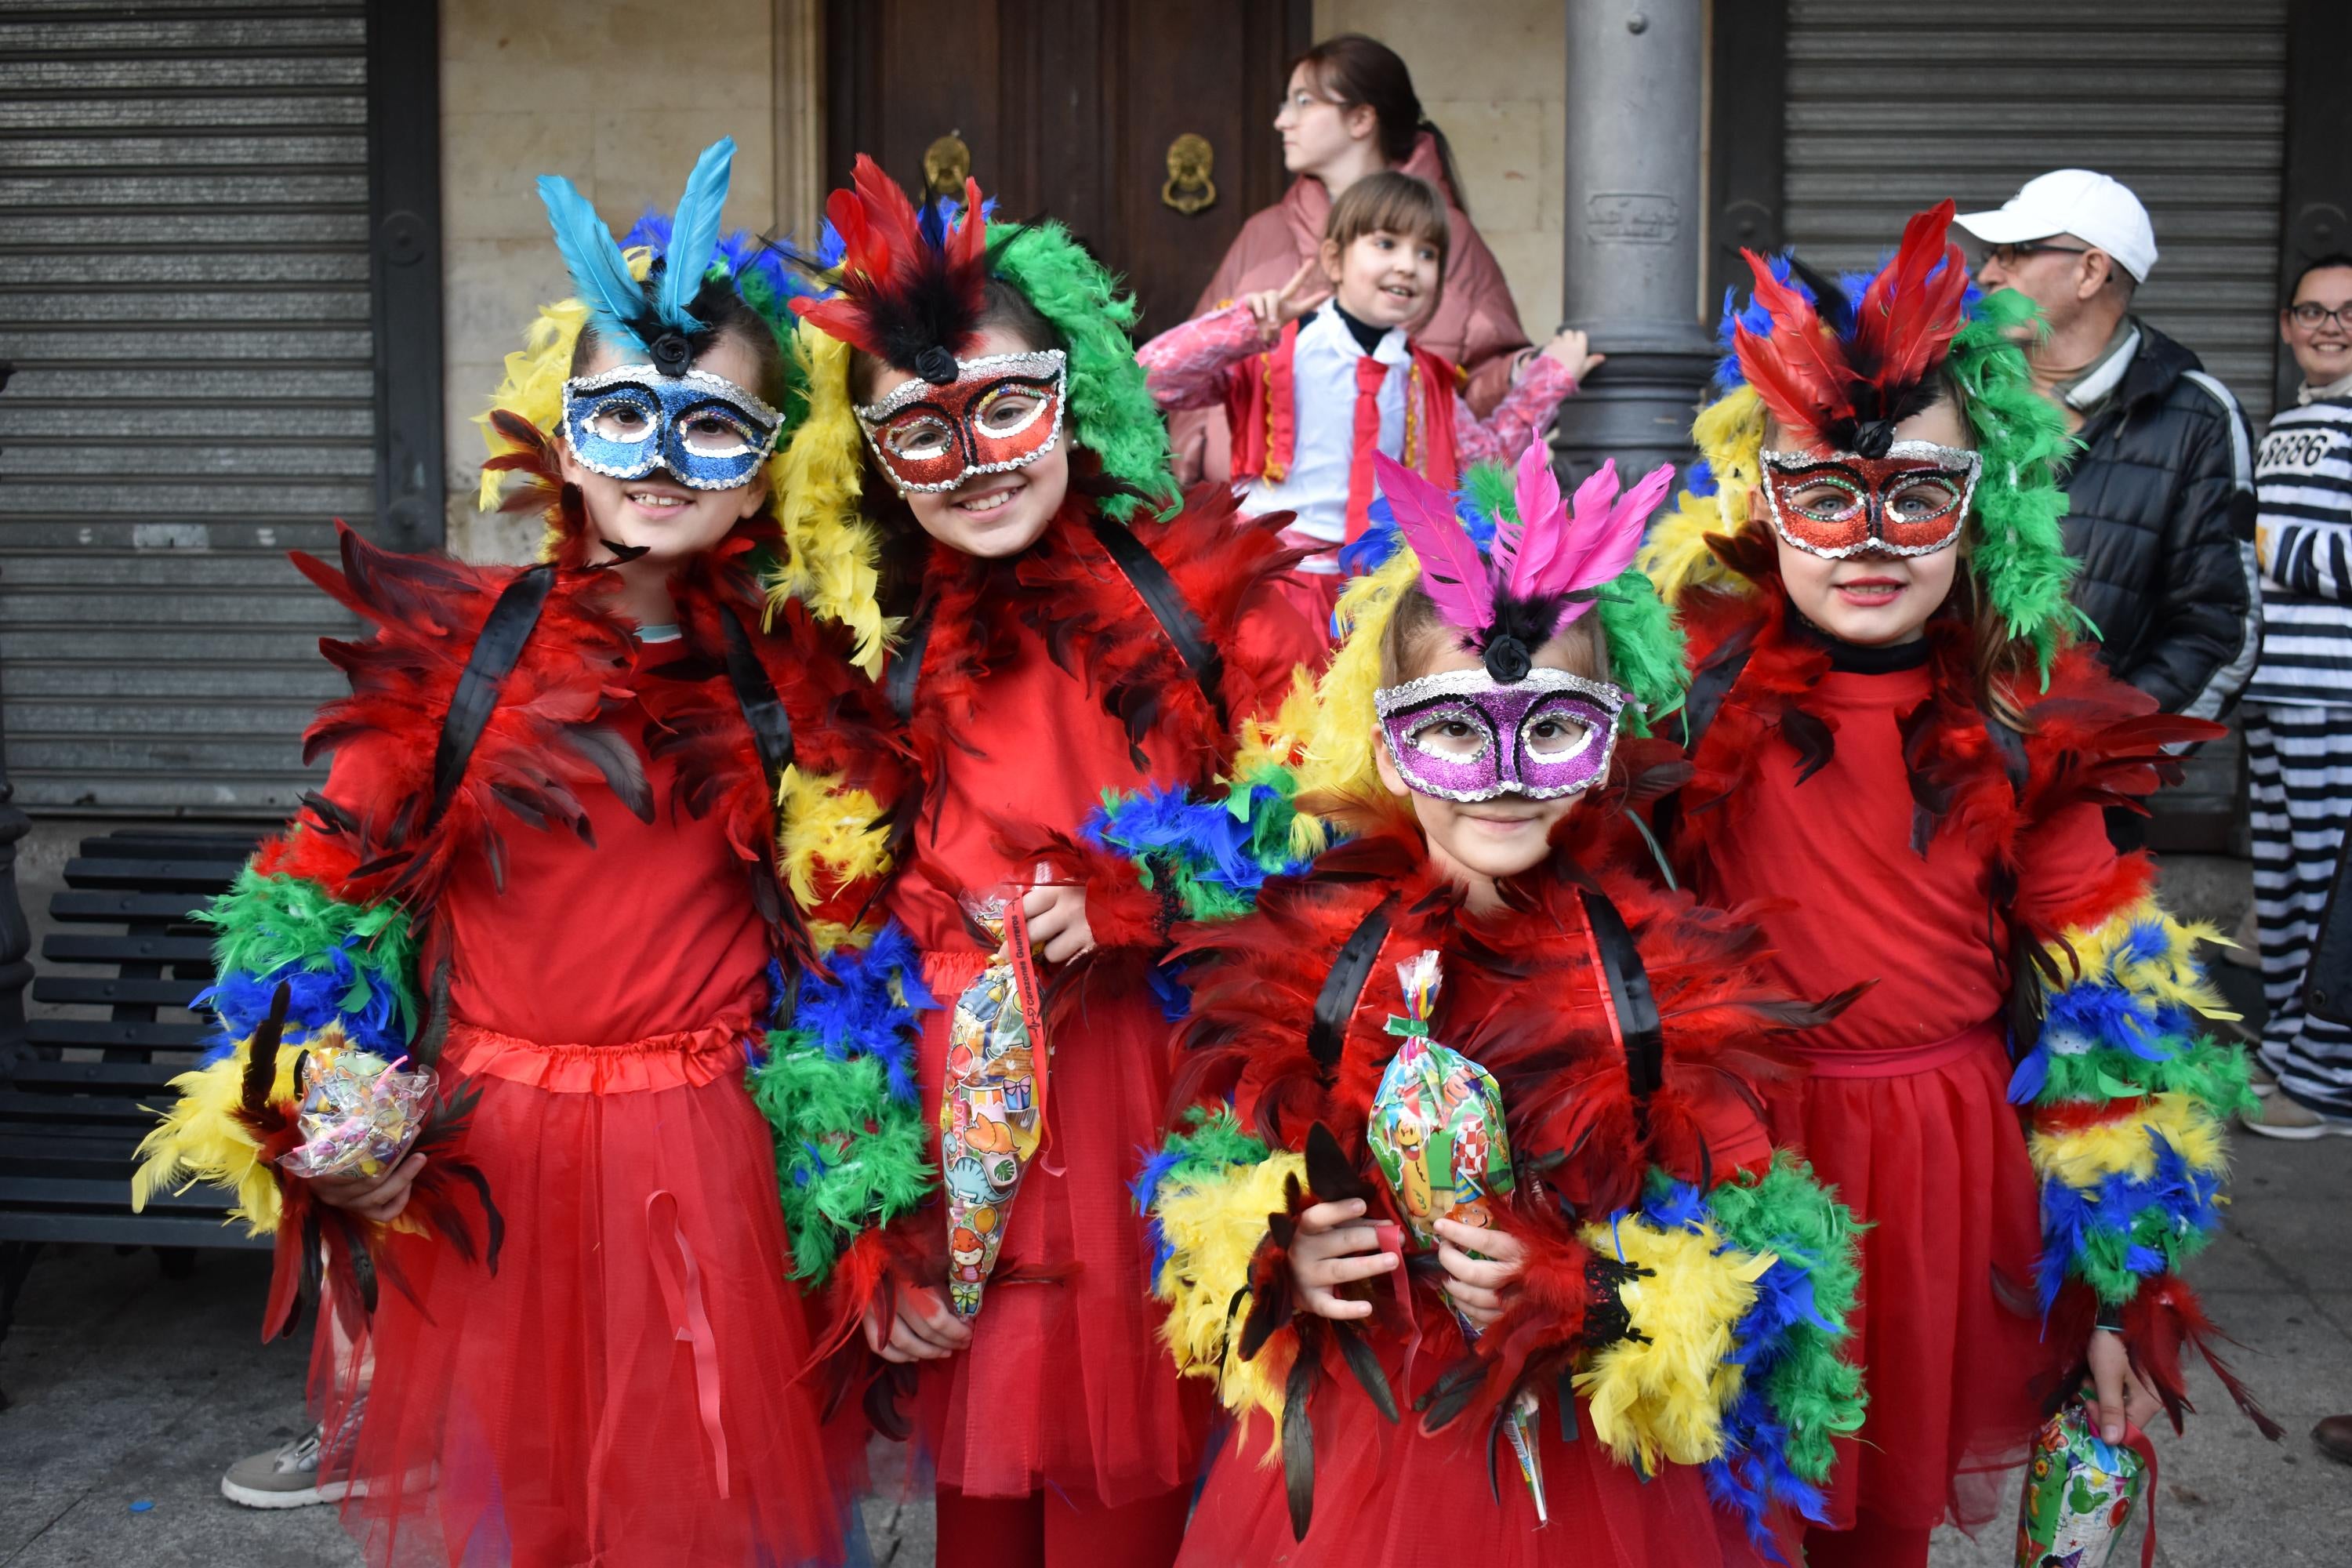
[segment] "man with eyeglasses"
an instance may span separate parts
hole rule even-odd
[[[2243,1118],[2249,1130],[2278,1139],[2310,1140],[2352,1132],[2352,1028],[2306,1009],[2323,904],[2327,902],[2352,806],[2352,255],[2336,254],[2303,266],[2280,313],[2280,333],[2305,378],[2294,405],[2275,415],[2255,459],[2265,625],[2260,661],[2245,693],[2258,942],[2268,1014],[2260,1047],[2266,1078],[2261,1115]],[[2352,1458],[2352,1418],[2341,1418],[2342,1458]],[[2340,997],[2347,977],[2331,974],[2318,988]]]
[[[2083,445],[2063,477],[2071,509],[2063,525],[2068,552],[2083,564],[2072,588],[2075,603],[2098,628],[2109,668],[2168,710],[2213,719],[2234,700],[2252,668],[2260,644],[2261,604],[2253,544],[2254,505],[2251,433],[2234,398],[2190,352],[2132,314],[2132,297],[2158,255],[2148,215],[2130,190],[2105,174],[2069,168],[2033,178],[2000,208],[1958,217],[1986,250],[1976,279],[1983,289],[2016,288],[2039,304],[2044,326],[2025,346],[2037,385],[2061,409]],[[2136,843],[2139,819],[2110,826]]]

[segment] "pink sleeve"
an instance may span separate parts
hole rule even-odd
[[[1549,425],[1559,404],[1577,389],[1566,367],[1549,356],[1539,354],[1529,361],[1517,384],[1505,395],[1489,418],[1480,422],[1459,393],[1454,393],[1457,455],[1462,463],[1516,460]]]
[[[1246,304],[1238,304],[1184,321],[1146,342],[1137,353],[1153,397],[1163,411],[1213,407],[1223,404],[1227,370],[1262,348],[1255,318]]]

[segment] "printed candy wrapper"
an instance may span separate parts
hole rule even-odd
[[[305,1058],[303,1095],[297,1114],[304,1142],[280,1161],[281,1169],[310,1178],[352,1174],[373,1177],[398,1163],[416,1139],[433,1105],[436,1079],[431,1069],[399,1070],[405,1058],[388,1065],[369,1052],[347,1050],[320,1050]]]
[[[2098,1436],[2093,1418],[2082,1402],[2076,1400],[2049,1420],[2037,1435],[2021,1500],[2015,1568],[2105,1568],[2148,1478],[2146,1461],[2132,1447],[2106,1443]]]
[[[1503,1108],[1496,1081],[1479,1064],[1430,1037],[1428,1022],[1442,979],[1439,953],[1426,951],[1399,965],[1408,1016],[1388,1020],[1387,1031],[1402,1038],[1374,1094],[1366,1137],[1373,1157],[1403,1209],[1405,1227],[1418,1247],[1436,1247],[1435,1221],[1443,1217],[1482,1228],[1493,1226],[1491,1201],[1509,1193],[1514,1182]],[[1541,1523],[1548,1522],[1548,1506],[1535,1439],[1535,1407],[1525,1399],[1509,1418],[1506,1431]],[[1466,1341],[1478,1338],[1478,1330],[1454,1309]]]
[[[968,918],[992,942],[1008,942],[1009,957],[992,963],[965,989],[955,1004],[940,1117],[940,1157],[950,1243],[949,1294],[951,1309],[967,1321],[979,1312],[985,1282],[998,1259],[1009,1210],[1043,1134],[1047,1047],[1040,1013],[1038,982],[1018,899],[977,899],[968,894],[963,901]]]

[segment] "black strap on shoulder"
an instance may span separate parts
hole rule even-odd
[[[907,724],[913,716],[923,658],[937,602],[926,599],[917,610],[905,629],[902,639],[886,676],[886,693],[891,710],[899,724]]]
[[[1696,671],[1687,690],[1682,710],[1685,754],[1695,754],[1702,738],[1753,655],[1752,645],[1739,648]]]
[[[1704,735],[1748,663],[1753,651],[1753,641],[1745,641],[1696,671],[1680,710],[1685,756],[1695,757]],[[1679,788],[1658,802],[1652,812],[1655,830],[1643,830],[1664,871],[1668,864],[1664,847],[1675,841],[1681,814],[1682,795]],[[1676,885],[1670,870],[1665,871],[1668,887]]]
[[[2022,800],[2028,787],[2030,769],[2022,735],[2016,728],[1992,714],[1983,715],[1984,729],[2002,763],[2003,770],[2016,798]]]
[[[1221,732],[1232,724],[1222,690],[1223,658],[1206,636],[1198,618],[1155,553],[1123,525],[1097,514],[1089,520],[1095,536],[1128,579],[1183,660],[1209,704]]]
[[[772,787],[779,783],[794,757],[794,742],[789,715],[733,606],[721,606],[725,669],[751,733]]]
[[[1664,1049],[1662,1021],[1646,972],[1633,935],[1614,905],[1598,888],[1587,887],[1580,889],[1626,1055],[1629,1083],[1637,1104],[1649,1099],[1663,1084]]]
[[[1318,995],[1307,1041],[1310,1054],[1327,1078],[1340,1062],[1347,1027],[1390,931],[1390,915],[1399,895],[1391,891],[1370,910],[1343,944]]]
[[[432,831],[450,805],[495,707],[505,679],[512,672],[530,637],[556,578],[552,565],[541,564],[521,571],[501,592],[485,621],[457,686],[436,745],[429,807],[415,834],[420,838]]]

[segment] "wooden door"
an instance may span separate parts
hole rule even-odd
[[[1007,218],[1056,217],[1127,279],[1144,307],[1143,335],[1184,319],[1245,218],[1278,197],[1286,181],[1273,122],[1289,61],[1311,43],[1308,0],[1189,0],[1183,5],[1064,0],[832,0],[827,8],[827,174],[845,183],[855,153],[867,152],[911,190],[923,184],[926,149],[950,133],[970,148],[971,172]],[[1187,133],[1208,144],[1213,200],[1201,206],[1197,186],[1171,187],[1171,145]]]

